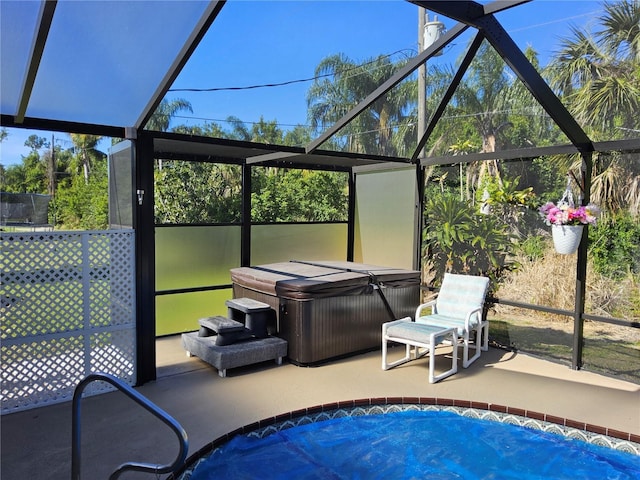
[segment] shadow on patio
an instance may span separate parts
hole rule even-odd
[[[286,363],[280,367],[271,362],[230,370],[227,378],[220,378],[214,368],[196,358],[187,358],[181,346],[179,336],[158,339],[158,380],[139,387],[140,392],[173,416],[189,434],[189,456],[223,434],[265,418],[311,406],[355,399],[389,397],[433,397],[502,405],[606,427],[640,435],[640,386],[523,355],[492,348],[471,366],[436,384],[427,382],[428,359],[412,362],[388,371],[381,371],[381,353],[376,351],[333,362],[314,368],[302,368]],[[169,463],[178,452],[177,441],[168,428],[118,392],[86,398],[82,404],[83,478],[105,478],[124,461]],[[60,404],[2,416],[2,478],[37,478],[41,480],[69,478],[71,469],[71,403]],[[149,478],[149,474],[129,474],[123,478]],[[440,351],[440,363],[445,362],[446,347]]]

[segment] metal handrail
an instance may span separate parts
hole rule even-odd
[[[168,465],[128,462],[121,465],[110,475],[109,480],[115,480],[125,471],[136,471],[159,474],[172,473],[185,463],[188,450],[188,440],[186,432],[176,420],[155,404],[116,377],[106,373],[93,373],[84,378],[75,388],[72,405],[73,410],[72,417],[72,480],[80,480],[81,455],[80,446],[81,429],[80,420],[81,409],[80,404],[82,393],[88,384],[95,381],[103,381],[109,383],[140,405],[146,410],[158,418],[171,428],[178,437],[180,444],[180,450],[178,456],[174,462]]]

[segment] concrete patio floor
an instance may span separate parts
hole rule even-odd
[[[381,371],[381,356],[379,350],[313,368],[302,368],[286,363],[279,367],[273,362],[229,370],[227,378],[220,378],[214,368],[196,358],[187,358],[177,336],[158,340],[158,380],[139,387],[138,391],[174,417],[189,434],[189,456],[221,435],[259,420],[311,406],[354,399],[388,397],[432,397],[475,401],[524,409],[640,435],[640,386],[584,371],[574,371],[566,367],[522,354],[491,349],[469,368],[436,384],[428,384],[428,360],[424,358],[388,371]],[[178,453],[177,440],[168,428],[118,391],[84,399],[82,403],[82,479],[104,479],[123,462],[170,463]],[[71,475],[71,402],[1,416],[1,479],[6,480],[31,479],[46,480],[68,479]],[[446,368],[446,347],[438,352],[437,367]],[[121,478],[153,478],[154,474],[126,473]]]

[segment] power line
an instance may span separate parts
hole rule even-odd
[[[251,89],[278,87],[299,83],[303,83],[317,80],[322,78],[334,76],[336,73],[329,73],[307,78],[291,80],[277,83],[260,84],[247,86],[225,87],[199,88],[174,88],[167,90],[170,92],[205,92],[228,91],[250,90]],[[379,57],[372,60],[348,69],[340,73],[345,74],[359,69],[363,67],[375,63],[381,58]],[[406,51],[416,52],[411,48],[404,48],[389,54],[381,56],[383,58],[389,58],[396,54],[400,54]]]
[[[588,12],[581,14],[573,16],[558,19],[533,25],[523,27],[516,29],[510,30],[509,34],[510,33],[518,32],[531,29],[549,25],[557,23],[566,22],[566,21],[584,17],[591,16],[595,14],[601,13],[601,10],[593,10],[595,11]]]
[[[190,120],[199,120],[209,122],[234,123],[239,123],[238,122],[245,124],[260,124],[260,121],[247,121],[235,119],[234,120],[224,119],[219,119],[203,117],[198,117],[182,115],[174,115],[173,118],[178,118]],[[277,122],[277,126],[286,126],[295,127],[299,125],[309,127],[309,125],[301,124],[293,124],[281,123]],[[271,121],[266,120],[267,123]]]

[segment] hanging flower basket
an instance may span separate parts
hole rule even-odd
[[[539,208],[539,212],[544,219],[546,224],[552,226],[552,234],[555,250],[561,254],[573,254],[578,248],[582,238],[583,230],[585,225],[595,225],[598,217],[600,213],[600,209],[595,205],[591,204],[575,207],[573,196],[571,189],[571,177],[568,176],[567,186],[562,198],[557,205],[552,202],[548,202]]]
[[[576,252],[580,243],[584,226],[582,225],[554,225],[551,226],[552,230],[552,236],[556,252],[560,254],[572,254]]]

